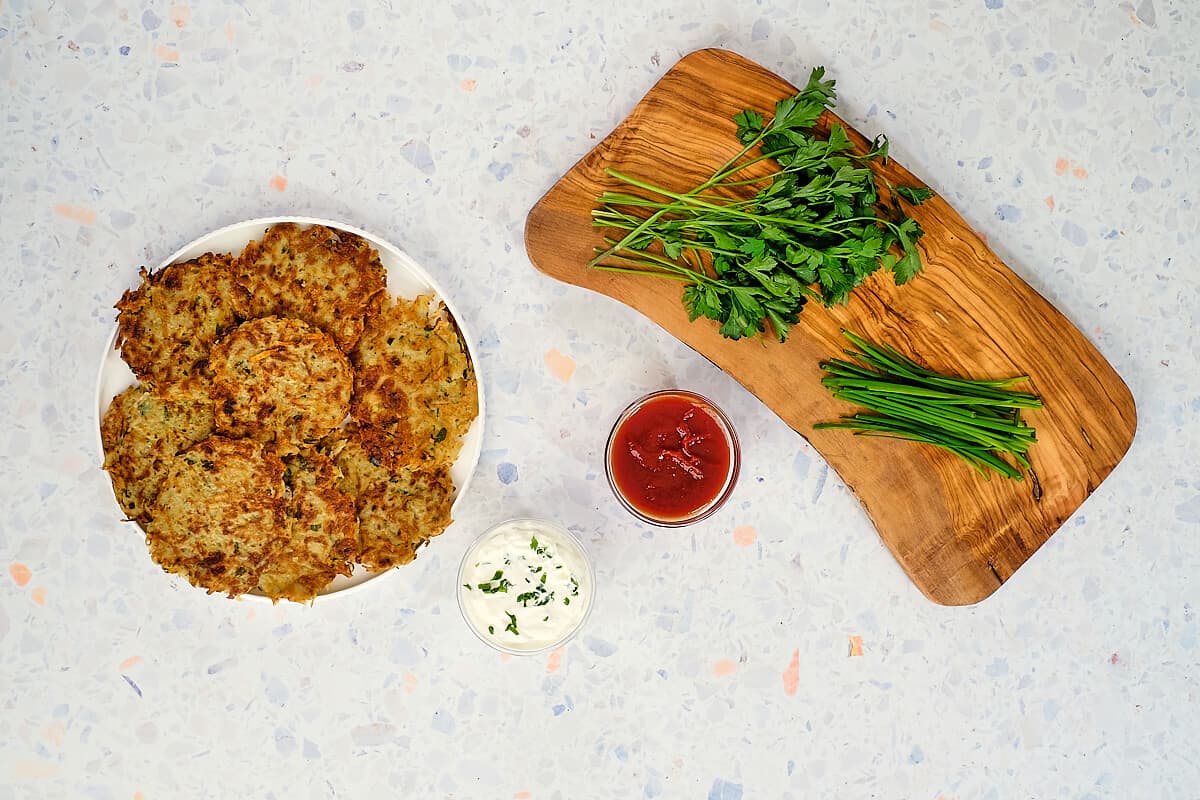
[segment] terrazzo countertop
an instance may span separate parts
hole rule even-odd
[[[245,2],[146,5],[122,0],[4,0],[0,5],[0,360],[0,479],[7,511],[0,522],[0,798],[527,798],[925,798],[1200,798],[1200,436],[1200,327],[1197,7],[1186,2],[826,0],[563,3]],[[540,276],[521,243],[525,213],[556,178],[605,135],[680,55],[710,45],[735,50],[798,82],[818,63],[839,80],[840,113],[863,132],[888,134],[894,155],[952,202],[1010,266],[1082,328],[1128,383],[1140,408],[1137,437],[1125,460],[1053,538],[991,598],[972,608],[942,608],[925,600],[886,551],[858,502],[812,448],[730,378],[626,307]],[[232,222],[277,213],[328,217],[367,229],[409,251],[446,287],[474,331],[488,404],[482,459],[452,527],[408,567],[312,607],[213,598],[160,571],[119,513],[95,446],[95,378],[118,298],[138,274],[196,236]],[[496,519],[529,514],[558,519],[581,536],[599,572],[599,600],[581,636],[545,657],[510,658],[486,649],[460,620],[453,576],[466,543]],[[676,532],[642,527],[613,501],[602,475],[601,452],[612,420],[633,396],[670,385],[708,394],[732,417],[743,443],[743,477],[730,504],[707,522]]]

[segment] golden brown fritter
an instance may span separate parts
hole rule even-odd
[[[359,543],[357,561],[373,571],[381,571],[413,560],[419,547],[433,537],[442,533],[452,522],[450,512],[454,487],[446,465],[430,464],[391,465],[378,455],[378,431],[368,426],[351,424],[334,432],[321,447],[332,456],[342,474],[341,487],[355,499],[359,525]]]
[[[284,481],[290,491],[287,514],[288,536],[284,547],[273,556],[258,582],[258,590],[273,600],[283,598],[297,602],[307,602],[313,598],[338,575],[350,575],[358,545],[355,501],[338,487],[338,472],[331,460],[320,453],[308,451],[285,459]]]
[[[356,235],[315,225],[303,230],[295,223],[279,223],[268,229],[261,241],[250,241],[236,262],[237,282],[251,294],[250,317],[278,315],[301,319],[329,333],[343,352],[349,352],[363,331],[363,318],[377,309],[386,291],[386,273],[377,254],[366,241]]]
[[[359,538],[358,561],[371,571],[381,571],[415,560],[417,549],[433,537],[441,534],[451,523],[451,496],[454,487],[446,465],[403,468],[386,482],[374,485],[358,496]]]
[[[405,444],[373,427],[351,421],[333,432],[320,443],[319,450],[334,460],[341,476],[340,483],[343,489],[353,495],[357,493],[360,487],[384,480],[403,467],[413,463],[415,452]]]
[[[302,446],[316,443],[347,417],[354,380],[349,362],[327,334],[301,320],[269,317],[243,323],[214,347],[210,357],[217,432],[234,437],[246,436],[275,445],[281,453],[295,452]]]
[[[167,571],[179,574],[210,593],[224,592],[232,597],[249,591],[257,585],[261,574],[286,544],[288,535],[283,463],[277,455],[252,439],[230,439],[214,434],[174,457],[148,515],[143,522],[152,558]]]
[[[474,371],[458,329],[444,305],[425,295],[412,301],[386,298],[378,315],[368,318],[365,330],[350,356],[355,369],[355,390],[350,412],[356,420],[375,427],[397,440],[398,446],[410,453],[409,463],[419,461],[435,464],[448,464],[456,458],[463,437],[478,413],[478,390]]]
[[[235,282],[232,256],[209,253],[192,260],[171,265],[152,274],[142,269],[140,286],[135,290],[127,290],[115,307],[119,310],[117,344],[124,360],[139,379],[167,382],[199,374],[213,344],[243,318],[248,308],[249,294]]]
[[[210,435],[214,429],[213,404],[205,386],[194,379],[180,383],[156,387],[149,384],[133,385],[115,397],[101,422],[101,435],[104,452],[104,469],[109,473],[118,502],[129,519],[141,519],[158,493],[161,481],[176,454]]]

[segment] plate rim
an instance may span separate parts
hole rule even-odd
[[[240,230],[289,223],[307,226],[320,225],[362,237],[378,250],[387,250],[420,278],[444,305],[454,319],[475,372],[478,398],[478,412],[467,434],[468,438],[478,427],[478,434],[470,457],[470,466],[451,504],[451,513],[468,491],[481,458],[486,416],[486,401],[479,360],[470,327],[441,285],[420,262],[388,240],[359,227],[328,218],[292,215],[275,215],[244,220],[228,224],[200,235],[175,250],[149,272],[156,273],[177,262],[189,251],[201,246],[206,241]],[[117,350],[116,343],[119,327],[114,319],[95,374],[92,410],[94,439],[103,472],[104,451],[101,429],[104,413],[114,397],[103,397],[103,384],[111,354]],[[320,598],[355,594],[365,586],[398,570],[392,568],[376,572],[355,583],[317,595],[302,605],[310,607]],[[206,596],[241,601],[278,603],[265,596],[248,592],[231,598],[219,591]],[[121,524],[131,525],[145,537],[145,531],[136,520],[120,519]],[[179,574],[167,572],[168,576],[183,582],[187,587],[199,589]]]

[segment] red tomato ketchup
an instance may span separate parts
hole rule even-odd
[[[606,451],[606,471],[614,493],[629,511],[646,522],[672,528],[701,520],[715,512],[730,494],[736,481],[740,463],[739,446],[731,424],[726,416],[705,398],[690,392],[671,390],[651,394],[636,401],[621,415],[611,433]]]

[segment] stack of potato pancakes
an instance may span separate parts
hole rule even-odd
[[[448,527],[454,487],[448,471],[479,408],[474,370],[456,325],[443,304],[426,295],[407,302],[390,296],[379,255],[359,236],[325,227],[275,224],[236,256],[211,253],[149,273],[119,300],[117,347],[139,382],[114,398],[101,423],[106,468],[123,511],[145,531],[151,556],[165,570],[183,575],[194,585],[232,597],[249,592],[301,602],[311,600],[338,575],[349,575],[355,563],[376,572],[414,560],[417,548]]]

